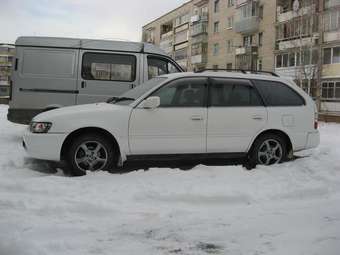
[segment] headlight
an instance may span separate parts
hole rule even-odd
[[[47,133],[50,129],[52,125],[52,123],[46,122],[31,122],[30,127],[30,131],[33,133]]]

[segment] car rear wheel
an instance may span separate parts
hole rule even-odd
[[[285,139],[278,135],[274,134],[266,134],[261,136],[255,141],[252,149],[249,154],[248,162],[246,165],[247,169],[250,170],[256,167],[256,165],[271,165],[278,164],[284,162],[287,158],[287,148]]]
[[[117,165],[117,157],[115,151],[114,144],[108,141],[104,136],[95,134],[86,134],[75,138],[70,148],[68,155],[68,162],[71,168],[71,174],[75,176],[81,176],[86,174],[86,171],[92,171],[92,172],[105,170],[112,171]]]

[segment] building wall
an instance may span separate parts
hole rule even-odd
[[[0,97],[5,97],[9,96],[9,87],[10,75],[12,66],[12,62],[14,53],[14,49],[10,47],[6,46],[0,46]]]
[[[263,45],[259,48],[255,57],[262,60],[262,69],[272,71],[274,67],[274,55],[273,51],[275,44],[275,20],[276,8],[275,1],[269,0],[261,0],[257,2],[264,6],[263,18],[259,19],[259,24],[255,31],[250,33],[236,32],[234,27],[230,27],[227,19],[233,17],[234,23],[238,22],[240,7],[239,3],[243,2],[246,3],[252,1],[244,1],[234,0],[234,5],[228,6],[228,0],[219,0],[219,10],[215,13],[215,4],[216,0],[192,0],[174,10],[151,22],[143,27],[143,40],[159,45],[161,44],[161,25],[170,21],[174,21],[177,17],[186,13],[190,13],[190,16],[194,16],[194,11],[196,6],[202,6],[207,5],[208,9],[208,29],[207,33],[208,37],[208,50],[206,56],[207,62],[201,65],[191,64],[191,45],[193,40],[191,36],[191,30],[189,33],[189,49],[187,63],[188,61],[187,69],[191,70],[199,68],[210,68],[217,67],[222,69],[227,68],[227,64],[231,64],[233,68],[241,68],[238,64],[236,53],[238,48],[243,48],[243,36],[253,34],[253,46],[258,46],[258,33],[263,32]],[[214,26],[215,22],[219,22],[219,27],[218,32],[214,31]],[[228,42],[230,39],[232,42],[231,50],[228,50]],[[194,24],[189,21],[190,31]],[[216,52],[216,45],[218,45],[218,52]],[[153,31],[151,37],[149,31]],[[174,57],[174,52],[172,52],[171,56]],[[258,68],[255,64],[254,69]],[[174,31],[175,34],[175,26]]]

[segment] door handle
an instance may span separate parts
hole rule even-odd
[[[203,119],[204,118],[200,115],[193,115],[192,117],[191,115],[191,120],[196,121],[202,121]]]
[[[83,81],[81,83],[81,88],[85,88],[86,87],[86,83],[87,82]]]
[[[258,115],[255,115],[251,118],[255,120],[262,121],[264,118],[263,117]]]

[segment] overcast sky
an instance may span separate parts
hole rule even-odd
[[[121,39],[133,41],[141,41],[141,27],[152,20],[186,2],[188,0],[131,0],[127,1],[121,0],[20,0],[0,0],[0,22],[1,26],[0,39],[0,43],[13,43],[18,36],[56,36],[107,39]]]

